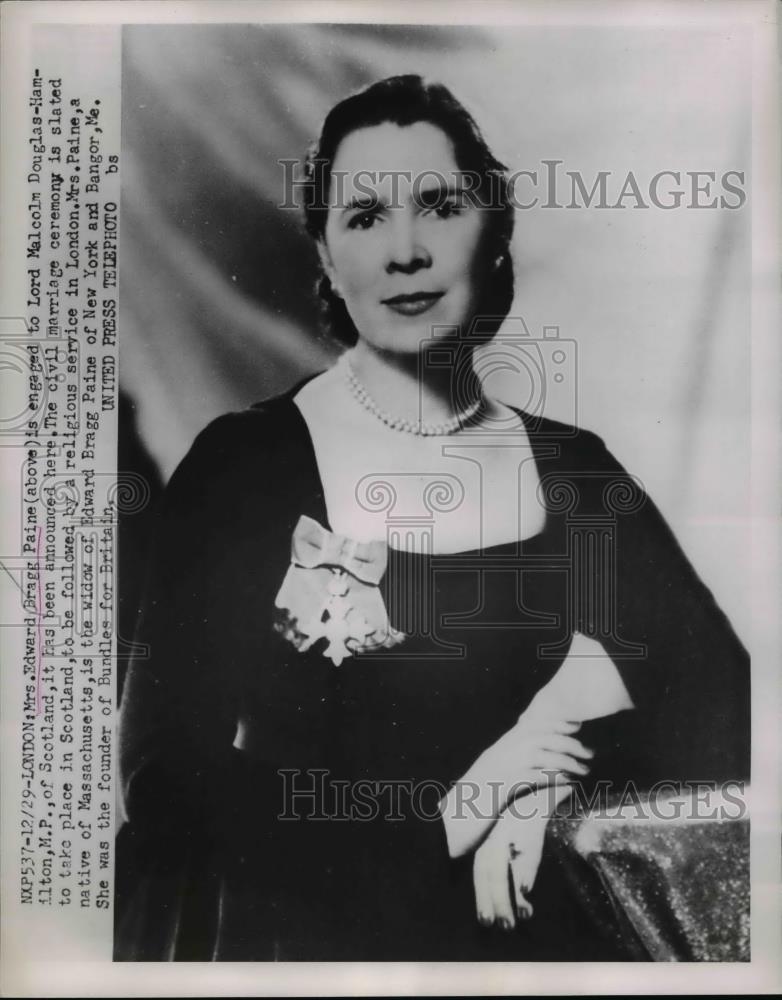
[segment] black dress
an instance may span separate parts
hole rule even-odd
[[[647,788],[657,781],[742,780],[749,771],[749,671],[747,654],[653,504],[593,434],[523,414],[546,503],[545,527],[531,539],[472,552],[422,556],[392,549],[380,586],[391,624],[406,636],[397,647],[347,658],[338,667],[323,655],[323,641],[302,653],[274,628],[274,600],[290,563],[292,533],[302,514],[329,528],[312,442],[291,392],[240,413],[226,415],[205,428],[171,479],[159,515],[146,600],[136,639],[148,649],[131,664],[121,710],[121,772],[129,822],[119,834],[115,955],[120,960],[515,960],[619,958],[581,916],[551,860],[545,856],[533,895],[536,918],[509,935],[477,925],[470,858],[450,860],[436,804],[443,793],[515,720],[563,662],[575,629],[599,639],[621,672],[636,709],[583,725],[579,738],[597,751],[589,787],[601,780]]]

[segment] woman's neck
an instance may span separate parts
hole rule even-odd
[[[379,409],[393,416],[429,424],[448,420],[464,410],[480,395],[479,383],[471,364],[458,366],[429,364],[416,353],[404,354],[380,350],[360,339],[350,353],[350,364],[357,378]],[[441,355],[449,348],[444,343],[440,348]]]

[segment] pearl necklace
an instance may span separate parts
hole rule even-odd
[[[477,414],[483,403],[482,396],[462,411],[448,419],[439,423],[428,423],[392,416],[380,408],[358,378],[347,353],[342,356],[341,362],[348,385],[354,397],[365,409],[391,429],[419,436],[446,436],[454,433]]]

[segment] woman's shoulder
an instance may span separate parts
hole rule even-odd
[[[542,488],[552,509],[577,511],[579,516],[607,516],[632,514],[650,508],[649,500],[642,482],[638,476],[627,470],[609,449],[601,436],[593,431],[574,424],[559,421],[520,410],[516,410],[524,423],[529,442],[537,458]]]
[[[299,411],[292,399],[314,375],[300,380],[287,390],[264,398],[245,408],[226,412],[213,419],[197,434],[189,453],[218,455],[222,452],[248,449],[252,451],[271,446],[283,446],[293,438],[300,437],[302,428]]]
[[[212,485],[223,494],[235,482],[245,488],[253,479],[271,476],[285,466],[294,466],[305,462],[309,454],[307,433],[300,412],[292,400],[307,379],[302,379],[286,391],[269,396],[245,408],[226,412],[214,418],[200,431],[174,471],[167,488],[168,493],[191,489],[196,482],[202,490]]]
[[[619,464],[609,451],[603,438],[594,431],[575,424],[557,420],[506,403],[522,420],[531,445],[541,450],[548,449],[554,456],[562,461],[573,465],[574,469],[584,465],[593,465],[598,461],[601,467],[606,464],[617,465]]]

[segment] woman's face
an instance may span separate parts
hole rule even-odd
[[[339,146],[332,165],[330,203],[324,242],[320,244],[321,257],[335,292],[341,297],[361,338],[377,349],[405,353],[415,353],[443,327],[442,335],[451,335],[456,325],[466,329],[472,318],[486,264],[480,252],[486,225],[485,211],[458,192],[459,172],[450,140],[440,128],[424,121],[405,126],[385,123],[351,132]]]

